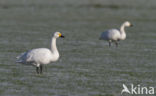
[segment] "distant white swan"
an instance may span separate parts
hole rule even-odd
[[[125,21],[127,22],[124,22],[121,26],[119,30],[117,29],[110,29],[106,31],[101,34],[100,40],[107,40],[109,42],[109,46],[111,46],[111,42],[115,42],[116,46],[118,46],[118,41],[123,40],[127,39],[126,38],[126,34],[124,28],[127,27],[131,27],[132,25],[129,21]]]
[[[22,55],[17,56],[17,60],[16,62],[28,65],[32,65],[36,66],[36,72],[39,74],[43,73],[42,72],[42,65],[47,64],[51,63],[49,62],[54,62],[58,60],[59,58],[59,53],[56,46],[56,39],[59,37],[65,38],[64,37],[60,32],[55,32],[53,38],[52,36],[51,45],[51,50],[47,48],[41,48],[33,49],[21,54]]]

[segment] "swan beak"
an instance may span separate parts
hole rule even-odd
[[[59,37],[64,38],[64,36],[62,35]]]
[[[133,24],[131,24],[130,27],[133,27]]]
[[[64,38],[64,37],[60,32],[59,37]]]

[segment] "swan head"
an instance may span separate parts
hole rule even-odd
[[[128,21],[127,20],[124,24],[124,26],[128,27],[132,27],[133,25]]]
[[[64,38],[64,36],[59,32],[55,32],[54,35],[55,38],[60,38],[58,37]]]

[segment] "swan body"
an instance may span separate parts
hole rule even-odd
[[[120,31],[116,29],[109,29],[111,30],[107,30],[107,31],[102,33],[100,38],[106,40],[118,40],[120,37]]]
[[[16,62],[20,63],[27,64],[34,62],[35,62],[34,65],[37,64],[47,64],[53,61],[57,61],[59,57],[59,55],[53,55],[51,51],[52,50],[50,50],[46,48],[36,48],[38,49],[33,49],[26,52],[22,54],[18,57],[16,58],[21,58]],[[38,65],[37,65],[35,66],[40,66]],[[51,58],[52,57],[54,58]]]
[[[127,39],[126,38],[126,33],[124,29],[126,27],[130,27],[133,25],[128,21],[124,22],[121,26],[120,29],[110,29],[102,33],[100,37],[100,40],[107,40],[109,42],[109,46],[111,46],[111,42],[115,42],[116,46],[118,46],[118,41],[123,40]]]
[[[45,48],[38,48],[30,50],[21,54],[22,55],[17,56],[17,60],[16,62],[28,65],[32,65],[36,66],[36,72],[39,73],[37,74],[42,73],[42,65],[47,64],[51,63],[49,62],[54,62],[58,60],[59,58],[59,53],[56,46],[56,39],[59,37],[65,37],[59,32],[55,32],[53,37],[52,38],[51,45],[51,49]]]

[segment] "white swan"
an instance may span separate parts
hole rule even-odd
[[[42,65],[47,64],[51,63],[49,62],[54,62],[58,60],[59,58],[59,53],[56,46],[56,39],[59,37],[65,38],[64,37],[60,32],[55,32],[53,38],[52,36],[51,45],[51,50],[47,48],[41,48],[33,49],[21,54],[22,55],[17,56],[17,60],[16,62],[29,65],[33,65],[36,66],[36,72],[39,74],[43,73],[42,72]]]
[[[129,21],[125,21],[127,22],[124,22],[121,26],[119,30],[117,29],[110,29],[102,33],[100,38],[98,39],[103,40],[107,40],[109,42],[109,46],[111,46],[111,42],[115,42],[116,46],[118,46],[118,41],[123,40],[127,39],[126,38],[126,34],[124,29],[125,27],[129,27],[133,26]]]

